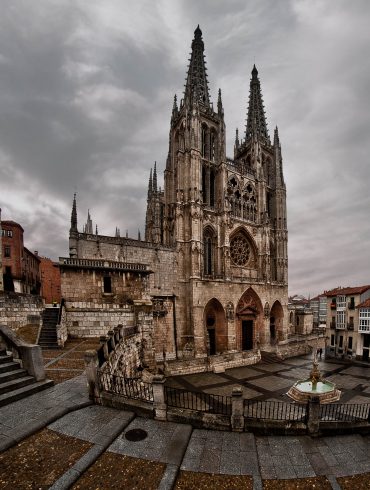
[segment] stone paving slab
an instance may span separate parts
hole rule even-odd
[[[249,366],[237,368],[228,369],[226,370],[226,374],[234,378],[242,380],[247,380],[252,377],[264,375],[258,370],[254,369]]]
[[[132,412],[94,405],[66,415],[48,426],[49,429],[96,444],[103,445],[104,441],[108,440],[111,434],[114,433],[117,426],[127,426],[136,415]]]
[[[348,368],[341,371],[341,374],[357,376],[369,378],[370,376],[370,367],[368,367],[352,366]]]
[[[186,449],[192,429],[190,425],[181,424],[177,424],[169,422],[163,422],[137,417],[126,427],[124,432],[118,437],[108,449],[110,451],[129,456],[156,461],[168,464],[180,464],[184,453]],[[125,433],[130,430],[139,428],[146,431],[148,435],[145,439],[136,442],[130,441],[125,438]]]
[[[264,389],[272,392],[290,387],[292,384],[291,380],[272,375],[273,376],[269,376],[256,380],[250,380],[248,384],[255,385],[256,387],[260,387]]]
[[[351,390],[353,389],[360,384],[363,384],[363,380],[360,379],[353,376],[340,374],[333,374],[335,375],[328,376],[326,379],[336,384],[338,389],[343,390]]]
[[[68,413],[69,412],[91,404],[87,393],[85,376],[80,376],[76,378],[54,386],[46,390],[32,395],[27,398],[12,403],[0,408],[0,451],[3,451],[18,442]]]

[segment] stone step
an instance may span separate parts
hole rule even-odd
[[[10,403],[21,399],[43,390],[50,387],[54,385],[54,382],[50,380],[45,380],[43,381],[36,382],[32,384],[0,395],[0,406],[4,406]]]
[[[60,346],[56,343],[58,342],[53,343],[47,342],[43,342],[39,343],[40,347],[45,350],[60,349]]]
[[[10,355],[5,354],[5,355],[0,354],[0,364],[8,363],[12,361],[14,356]]]
[[[23,387],[31,384],[35,381],[33,377],[31,376],[22,376],[24,377],[17,378],[6,382],[0,383],[0,395]]]
[[[19,363],[13,361],[11,362],[5,363],[0,365],[0,373],[8,372],[11,371],[19,369],[20,365]]]
[[[6,382],[11,380],[19,378],[24,376],[28,374],[27,373],[26,370],[22,369],[17,369],[11,371],[0,373],[0,383]]]

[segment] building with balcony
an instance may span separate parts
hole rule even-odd
[[[363,360],[368,362],[370,359],[370,302],[370,298],[361,303],[357,306],[359,319],[358,330],[357,353],[357,357]]]
[[[328,348],[328,354],[338,357],[347,357],[368,360],[369,356],[370,337],[366,331],[367,325],[367,301],[370,297],[370,285],[356,287],[338,288],[326,292],[327,302],[327,325],[326,334],[329,341]]]

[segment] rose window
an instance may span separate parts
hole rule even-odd
[[[233,238],[230,245],[230,253],[231,259],[234,265],[241,266],[246,266],[248,263],[251,255],[251,251],[249,243],[246,237],[240,234]]]

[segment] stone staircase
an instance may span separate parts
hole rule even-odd
[[[282,356],[277,355],[276,352],[261,351],[261,362],[268,364],[278,363],[282,361],[283,359],[280,357]]]
[[[12,355],[8,355],[5,350],[0,350],[0,407],[23,398],[52,386],[53,386],[54,382],[50,380],[36,381],[34,377],[29,375],[26,370],[21,368],[19,362],[13,360]]]
[[[38,344],[44,349],[55,349],[59,348],[57,340],[57,335],[56,328],[58,321],[59,314],[60,308],[54,307],[49,308],[45,308],[42,314],[42,326],[39,338]]]

